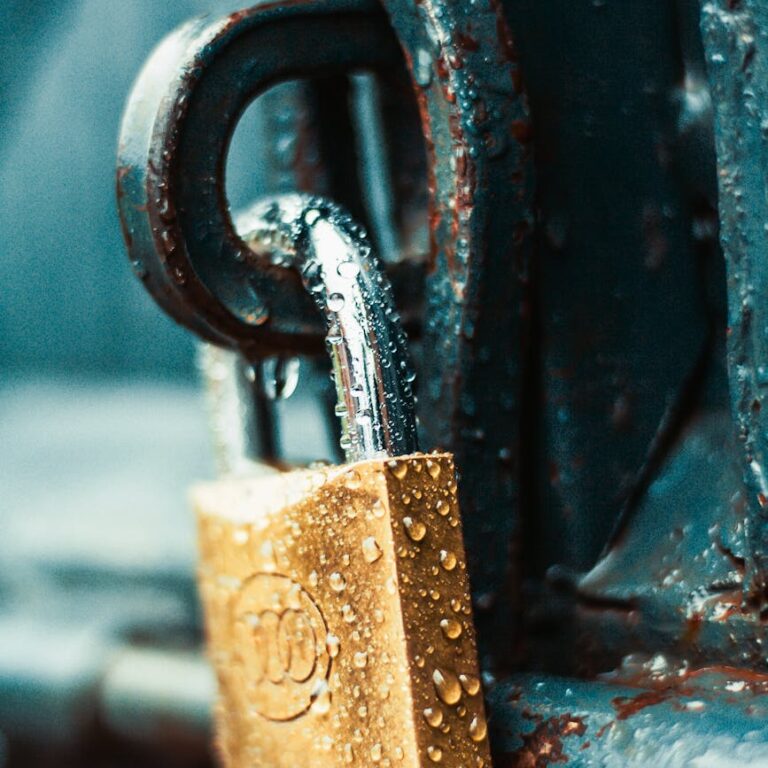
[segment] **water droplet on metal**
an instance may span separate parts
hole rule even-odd
[[[375,538],[373,537],[368,537],[362,541],[362,545],[363,557],[368,564],[373,563],[380,559],[382,555],[382,551]]]
[[[329,294],[326,304],[328,309],[332,312],[337,312],[341,311],[344,307],[345,303],[345,298],[341,293],[336,292]]]
[[[335,572],[330,575],[329,580],[330,585],[333,590],[338,593],[342,592],[346,587],[346,581],[343,575],[339,572]]]
[[[434,728],[438,728],[443,722],[443,711],[438,707],[426,707],[423,712],[423,716],[428,725]]]
[[[459,681],[456,675],[452,671],[436,668],[433,673],[432,678],[437,695],[446,705],[454,705],[460,701],[462,693],[462,689]]]
[[[427,529],[423,522],[413,520],[410,516],[403,519],[403,524],[410,539],[416,542],[422,541],[426,535]]]
[[[392,460],[387,464],[392,474],[398,479],[402,480],[406,475],[408,471],[407,463],[403,461]]]
[[[485,738],[487,733],[487,724],[485,718],[479,714],[474,717],[471,721],[468,729],[470,736],[474,741],[479,742]]]
[[[479,678],[473,675],[461,674],[459,676],[460,682],[464,690],[468,695],[473,696],[477,695],[480,691],[481,685]]]
[[[338,657],[340,650],[340,641],[338,637],[330,633],[328,633],[326,637],[326,647],[329,655],[332,659]]]
[[[456,555],[452,552],[448,550],[441,550],[439,555],[440,559],[440,563],[446,571],[450,571],[454,570],[457,564],[457,560]]]
[[[462,633],[462,625],[456,619],[442,619],[440,622],[440,627],[444,635],[449,639],[457,639]]]
[[[427,754],[430,760],[435,763],[438,763],[442,761],[443,752],[441,748],[432,744],[427,747]]]

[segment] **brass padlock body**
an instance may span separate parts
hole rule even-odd
[[[449,454],[416,455],[394,459],[367,460],[350,465],[257,478],[237,478],[200,486],[192,493],[199,520],[201,558],[200,577],[210,656],[220,684],[217,711],[219,750],[226,768],[373,765],[489,767],[489,753],[453,461]]]

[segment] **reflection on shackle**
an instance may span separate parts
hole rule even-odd
[[[255,268],[267,263],[297,269],[327,322],[326,342],[332,359],[337,398],[336,411],[342,422],[342,446],[348,462],[385,456],[405,455],[417,451],[416,419],[411,385],[414,378],[408,355],[407,341],[396,311],[390,284],[376,262],[364,232],[340,207],[322,198],[299,194],[286,194],[258,202],[239,215],[235,221],[236,229],[252,253]]]

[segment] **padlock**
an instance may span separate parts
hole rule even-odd
[[[250,766],[460,766],[478,768],[491,765],[452,456],[419,453],[405,344],[387,282],[377,269],[361,231],[333,205],[294,194],[258,205],[238,221],[237,228],[257,256],[298,268],[326,318],[347,463],[256,477],[234,477],[196,487],[192,495],[199,522],[201,591],[210,657],[218,678],[217,743],[226,768]]]

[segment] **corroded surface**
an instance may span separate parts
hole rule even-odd
[[[366,765],[489,766],[485,719],[452,458],[443,454],[360,463],[326,470],[304,471],[258,480],[242,479],[202,486],[193,495],[200,519],[201,587],[206,616],[209,653],[219,678],[218,741],[226,766]]]

